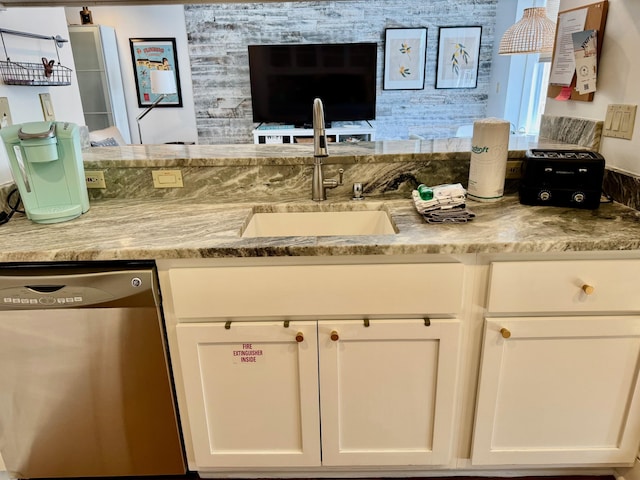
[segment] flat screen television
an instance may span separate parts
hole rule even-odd
[[[342,43],[338,44],[306,44],[248,45],[253,121],[292,124],[296,126],[309,126],[312,122],[313,100],[319,97],[323,103],[326,123],[338,121],[358,121],[375,119],[376,91],[377,43]]]

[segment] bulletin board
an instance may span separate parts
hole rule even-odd
[[[584,30],[597,30],[597,63],[599,63],[604,35],[606,21],[608,9],[608,0],[604,0],[596,3],[559,12],[557,23],[559,26],[561,15],[578,10],[587,9],[586,19],[585,23]],[[575,71],[570,85],[571,91],[570,100],[590,102],[593,101],[594,92],[581,94],[575,89],[577,77]],[[555,98],[562,92],[563,86],[550,84],[548,88],[547,96],[551,98]],[[556,52],[561,42],[559,29],[557,27],[552,60],[556,58]]]

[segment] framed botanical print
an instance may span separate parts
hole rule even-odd
[[[479,58],[482,26],[470,26],[468,27],[439,27],[439,34],[438,53],[436,67],[436,88],[476,88],[479,65]]]
[[[385,34],[383,90],[400,90],[423,89],[425,81],[425,70],[427,39],[427,28],[387,28]]]

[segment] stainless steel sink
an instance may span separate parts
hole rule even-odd
[[[397,230],[388,212],[384,209],[377,209],[367,210],[342,210],[320,211],[275,211],[265,212],[255,208],[241,234],[242,237],[273,237],[296,236],[344,236],[381,235],[396,234]]]

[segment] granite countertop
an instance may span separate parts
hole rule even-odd
[[[221,144],[219,145],[130,145],[115,147],[90,148],[83,150],[85,168],[121,167],[192,167],[231,166],[238,167],[260,165],[293,165],[313,161],[313,148],[308,144]],[[443,138],[423,140],[398,140],[352,143],[330,143],[330,156],[324,159],[324,163],[357,164],[388,162],[405,162],[419,160],[469,160],[471,149],[471,138]],[[524,158],[526,151],[531,148],[585,148],[575,144],[540,138],[532,135],[512,135],[509,140],[508,157],[515,160]]]
[[[478,215],[471,223],[428,225],[417,212],[409,199],[366,200],[362,202],[328,200],[320,204],[310,201],[261,203],[262,210],[372,209],[383,208],[388,210],[398,229],[395,235],[261,238],[241,238],[240,234],[255,204],[208,203],[189,200],[113,200],[93,201],[90,210],[79,218],[66,222],[47,225],[35,224],[19,214],[0,229],[0,261],[7,262],[238,257],[403,254],[438,254],[628,250],[640,250],[640,212],[617,203],[603,204],[595,211],[547,207],[522,206],[516,196],[507,196],[494,203],[468,202],[468,208]]]
[[[310,201],[310,168],[307,164],[312,155],[308,145],[186,145],[106,147],[83,150],[85,167],[104,170],[109,188],[90,198],[91,209],[75,220],[49,225],[35,224],[19,213],[0,229],[0,262],[59,261],[296,256],[451,254],[482,253],[521,253],[640,250],[640,212],[616,202],[603,204],[596,210],[523,206],[513,194],[492,203],[480,203],[469,200],[467,204],[477,217],[467,224],[427,224],[415,209],[409,193],[417,184],[429,181],[431,185],[462,181],[468,177],[471,138],[371,142],[349,145],[333,144],[326,176],[334,176],[337,165],[345,168],[345,186],[331,190],[327,202]],[[241,232],[255,208],[261,211],[383,209],[388,211],[398,232],[389,235],[353,236],[242,238]],[[510,137],[509,156],[511,160],[522,158],[528,148],[583,148],[570,144],[518,135]],[[178,166],[185,177],[184,189],[150,189],[151,169]],[[367,187],[364,201],[350,201],[350,186],[353,181],[363,182]],[[236,199],[247,198],[248,191],[253,202],[238,203]]]

